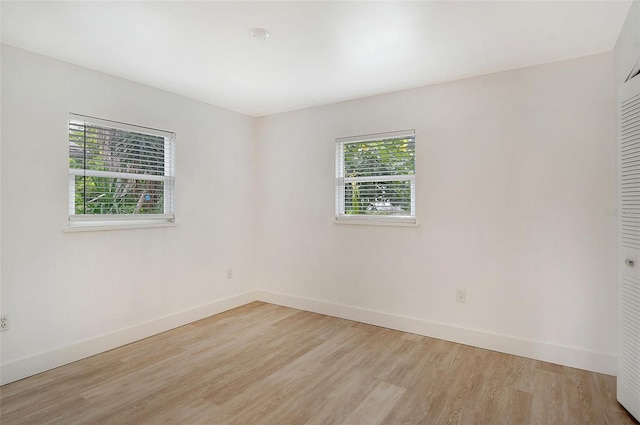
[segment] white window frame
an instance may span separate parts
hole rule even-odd
[[[69,168],[68,191],[69,200],[68,205],[68,226],[64,231],[103,230],[174,226],[175,222],[175,133],[168,131],[151,128],[88,116],[70,113],[68,125],[75,123],[100,126],[114,129],[146,134],[164,138],[164,175],[160,176],[154,175],[147,175],[76,168]],[[164,181],[164,214],[75,214],[75,184],[76,176],[112,177],[117,178],[139,178],[143,175],[145,180]]]
[[[336,166],[335,195],[335,223],[342,224],[398,225],[417,226],[415,205],[416,191],[415,178],[417,171],[414,163],[414,174],[358,177],[345,177],[344,172],[345,168],[344,145],[354,143],[364,143],[392,139],[411,138],[415,139],[415,129],[399,131],[347,137],[336,139]],[[386,181],[390,180],[409,181],[411,189],[411,208],[410,215],[350,215],[345,213],[345,184],[352,182],[365,182]]]

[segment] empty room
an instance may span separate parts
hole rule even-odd
[[[634,425],[640,420],[640,1],[0,1],[0,424],[36,424],[435,424],[585,424]]]

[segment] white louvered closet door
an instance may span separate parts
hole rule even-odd
[[[619,89],[619,209],[618,292],[618,364],[617,393],[618,401],[640,421],[640,77],[635,77]]]

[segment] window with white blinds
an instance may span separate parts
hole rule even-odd
[[[175,184],[174,133],[79,115],[71,114],[69,121],[69,216],[70,226],[89,226],[154,224],[174,222],[174,190]]]
[[[415,223],[415,130],[387,133],[336,139],[336,221],[344,222]]]

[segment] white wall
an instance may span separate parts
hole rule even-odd
[[[168,93],[3,45],[2,50],[2,166],[2,239],[1,312],[10,316],[11,330],[0,334],[3,382],[34,372],[176,326],[249,300],[242,294],[254,287],[253,228],[254,193],[253,156],[254,120],[245,116]],[[65,233],[68,207],[68,145],[67,124],[69,111],[176,132],[176,197],[177,227],[118,231]],[[233,267],[234,280],[226,280],[226,268]]]
[[[614,51],[616,70],[616,77],[615,79],[616,85],[621,85],[628,76],[631,70],[640,58],[640,1],[634,0],[631,6],[624,24],[619,35]]]
[[[259,182],[258,286],[265,291],[265,299],[383,324],[397,323],[397,327],[467,343],[615,374],[616,326],[615,217],[605,211],[615,209],[615,103],[613,54],[608,53],[380,96],[260,118],[257,150]],[[417,147],[417,228],[334,225],[334,141],[338,137],[415,128]],[[455,288],[467,289],[467,303],[458,305],[455,300]]]

